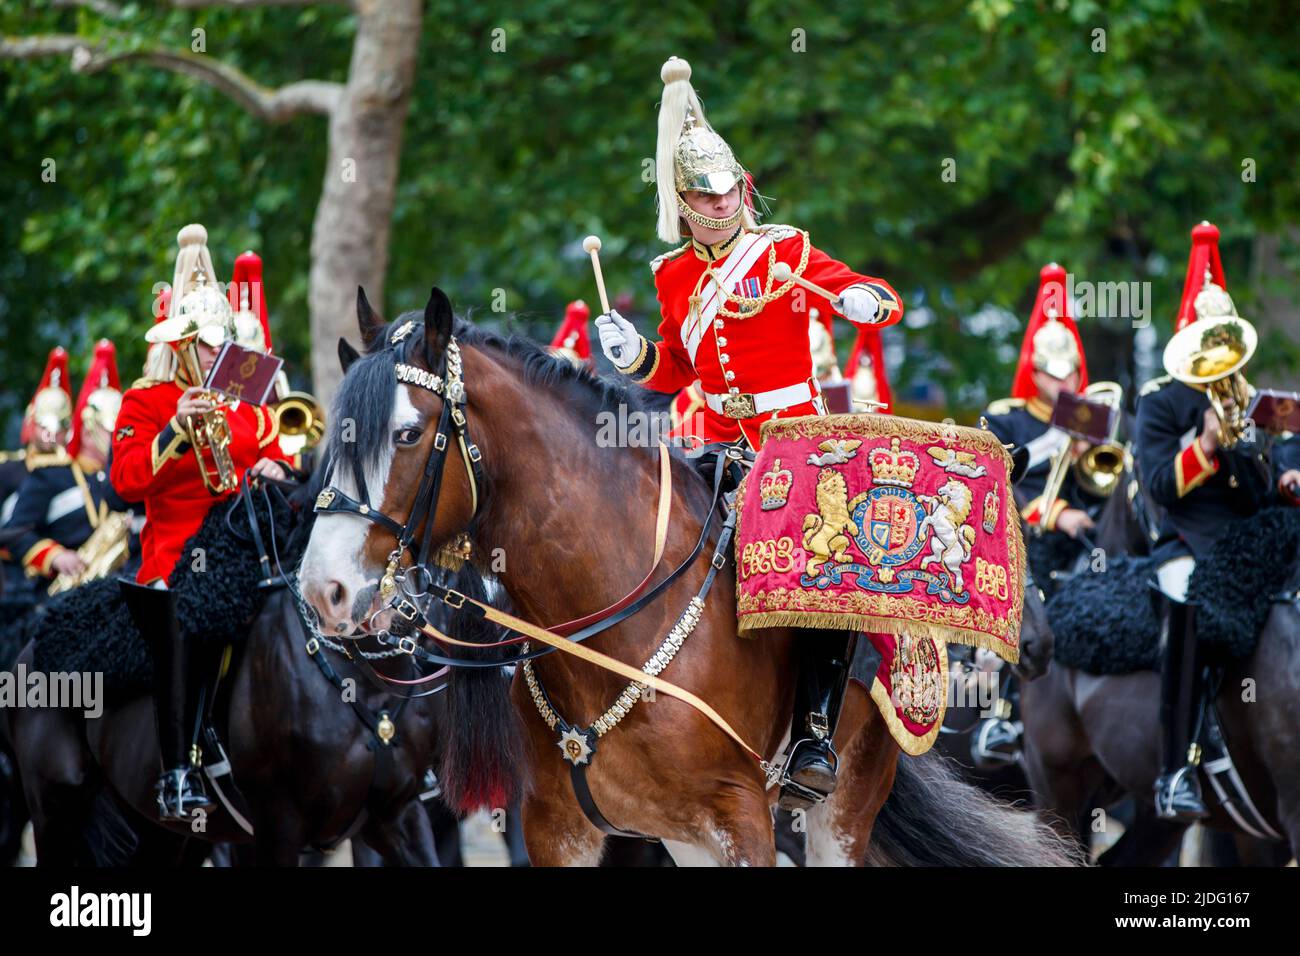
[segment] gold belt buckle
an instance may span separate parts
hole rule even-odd
[[[739,393],[728,395],[723,402],[723,414],[732,419],[746,419],[754,417],[758,414],[753,393]]]

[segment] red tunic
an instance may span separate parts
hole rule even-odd
[[[765,304],[759,312],[736,318],[725,313],[741,311],[733,294],[755,297],[781,286],[769,277],[773,261],[788,263],[797,275],[808,235],[789,226],[767,226],[754,233],[742,233],[719,249],[693,242],[652,262],[662,316],[658,343],[646,343],[642,353],[626,372],[636,382],[658,391],[677,392],[698,379],[703,392],[719,405],[732,389],[757,396],[782,389],[805,397],[786,403],[775,395],[766,401],[777,405],[749,418],[731,418],[707,404],[675,429],[672,435],[690,435],[707,442],[737,440],[743,435],[754,448],[759,446],[759,425],[770,418],[824,413],[814,377],[809,332],[809,310],[816,307],[829,316],[832,303],[798,285]],[[857,273],[811,246],[801,277],[839,296],[851,286],[863,286],[880,300],[877,327],[896,323],[903,314],[902,300],[887,282]],[[692,312],[691,299],[698,296],[698,309]],[[704,273],[712,266],[713,279]],[[718,284],[728,295],[718,295]]]
[[[141,535],[142,563],[136,579],[144,584],[159,578],[169,578],[186,542],[197,530],[213,505],[233,494],[213,495],[203,482],[195,452],[173,416],[183,389],[176,381],[156,383],[143,380],[124,393],[114,436],[110,477],[115,491],[128,502],[144,501],[147,519]],[[225,409],[231,435],[230,456],[239,477],[261,458],[283,460],[273,416],[260,407],[241,403]],[[203,451],[211,469],[211,451]]]

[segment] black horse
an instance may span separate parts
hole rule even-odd
[[[504,677],[496,669],[453,673],[442,692],[402,703],[377,674],[408,680],[415,672],[406,655],[376,657],[388,651],[369,638],[347,645],[353,660],[327,647],[312,648],[327,659],[333,681],[308,651],[309,638],[295,595],[284,586],[268,590],[219,686],[213,716],[247,812],[243,825],[224,805],[195,824],[159,824],[152,789],[159,768],[153,704],[144,693],[107,704],[99,719],[86,719],[79,710],[16,709],[0,714],[0,738],[11,740],[31,813],[39,865],[172,865],[200,863],[214,843],[253,844],[255,863],[293,866],[304,848],[331,846],[353,836],[391,865],[438,865],[429,819],[419,799],[429,767],[436,768],[447,802],[464,811],[490,791],[482,781],[507,779],[517,738]],[[463,639],[484,641],[472,619],[456,624]],[[388,743],[376,729],[386,713],[396,731]],[[34,650],[29,644],[17,660],[32,670]]]

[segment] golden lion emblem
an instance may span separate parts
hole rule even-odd
[[[814,578],[823,564],[831,559],[840,564],[848,560],[847,548],[851,542],[851,535],[857,535],[857,527],[850,517],[846,482],[843,476],[831,468],[823,468],[819,471],[815,494],[819,513],[806,515],[803,524],[802,546],[812,555],[806,563],[805,574]]]

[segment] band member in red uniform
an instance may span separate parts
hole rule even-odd
[[[165,772],[158,785],[160,815],[165,819],[185,819],[195,810],[211,808],[198,774],[191,773],[197,763],[196,723],[198,690],[212,676],[202,662],[190,662],[191,651],[181,634],[165,585],[184,556],[183,545],[198,530],[210,508],[233,494],[246,472],[283,480],[287,475],[273,417],[266,409],[240,402],[219,405],[200,387],[223,345],[236,337],[234,310],[217,285],[204,227],[193,223],[182,229],[170,298],[146,338],[151,344],[144,377],[124,394],[114,437],[111,481],[122,498],[144,503],[147,518],[142,535],[142,562],[136,581],[154,588],[124,588],[133,616],[153,651],[156,711]],[[229,471],[225,476],[211,447],[197,442],[205,423],[224,418],[229,430]]]
[[[590,309],[583,300],[573,300],[566,306],[565,315],[548,348],[552,353],[565,358],[576,365],[591,366],[591,349],[588,328]]]
[[[902,300],[887,282],[857,273],[813,247],[806,232],[787,225],[757,226],[744,171],[726,142],[709,125],[689,80],[690,66],[674,57],[661,70],[664,86],[656,157],[659,197],[659,237],[669,243],[687,242],[651,263],[662,314],[658,341],[650,342],[614,309],[596,320],[603,350],[617,368],[636,382],[656,391],[677,392],[698,380],[705,404],[701,414],[689,417],[703,442],[746,442],[757,449],[760,423],[771,418],[825,413],[809,340],[809,310],[838,313],[856,324],[883,326],[900,321]],[[772,272],[778,263],[836,297],[831,301],[789,280],[779,283]]]
[[[746,174],[727,143],[708,123],[690,80],[690,66],[674,57],[660,71],[664,83],[656,153],[660,239],[672,243],[688,242],[651,262],[662,315],[658,341],[650,342],[614,309],[596,321],[603,353],[630,379],[655,391],[676,392],[697,382],[705,404],[669,435],[690,437],[706,443],[743,441],[758,448],[761,423],[772,418],[827,413],[814,367],[809,328],[811,308],[841,315],[859,325],[889,326],[902,318],[902,300],[887,282],[857,273],[813,246],[806,232],[788,225],[757,225]],[[847,680],[846,639],[844,633],[809,631],[799,642],[800,668],[792,733],[795,743],[783,782],[782,806],[806,808],[834,790],[836,783],[832,736]],[[779,263],[832,296],[824,296],[774,274]]]

